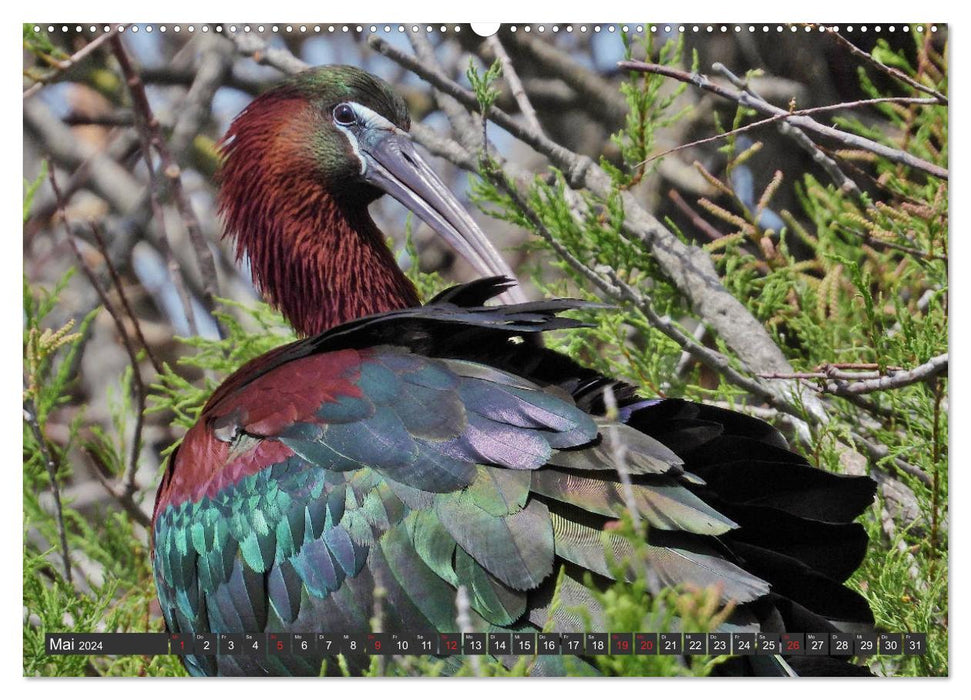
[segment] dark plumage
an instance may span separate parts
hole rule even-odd
[[[475,629],[583,631],[570,606],[588,606],[596,621],[597,607],[584,581],[605,586],[633,546],[613,531],[626,506],[614,456],[603,440],[607,430],[624,441],[637,511],[649,524],[646,567],[652,591],[671,585],[719,586],[722,600],[738,604],[727,628],[818,632],[873,623],[866,600],[842,585],[866,554],[866,533],[853,520],[872,502],[872,480],[832,475],[809,466],[768,424],[736,413],[676,399],[649,399],[525,338],[578,325],[558,313],[586,305],[569,299],[485,307],[511,283],[497,276],[449,289],[421,308],[365,211],[381,187],[412,206],[445,235],[466,236],[485,273],[494,263],[482,244],[402,139],[408,118],[399,100],[374,78],[354,68],[316,70],[259,99],[238,118],[228,137],[221,203],[229,232],[249,257],[259,286],[308,337],[260,357],[235,373],[217,390],[169,462],[155,505],[153,558],[160,601],[169,629],[182,632],[368,632],[376,586],[384,590],[382,627],[386,631],[456,631],[455,590],[466,587]],[[193,674],[317,674],[321,657],[188,656],[185,663]],[[422,177],[404,188],[391,179],[403,161]],[[549,620],[553,588],[561,568],[563,604]],[[619,404],[616,421],[606,419],[604,393],[609,387]],[[846,668],[835,660],[803,669],[831,674]],[[783,661],[741,670],[787,670]],[[366,668],[367,658],[350,656],[351,670]],[[562,669],[540,663],[535,672],[557,673]]]

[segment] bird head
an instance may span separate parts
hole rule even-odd
[[[513,276],[511,270],[467,212],[418,153],[408,133],[410,120],[405,103],[385,81],[352,66],[327,66],[308,70],[296,75],[255,99],[235,120],[220,145],[224,159],[221,175],[220,208],[225,220],[227,234],[236,237],[238,257],[250,254],[257,283],[273,298],[280,295],[269,275],[286,275],[280,263],[295,250],[338,253],[346,246],[336,237],[367,236],[385,245],[366,212],[367,205],[383,193],[390,194],[445,238],[480,274]]]

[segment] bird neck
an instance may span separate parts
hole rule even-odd
[[[253,279],[266,300],[280,310],[299,334],[316,335],[340,324],[367,315],[419,305],[418,292],[399,268],[381,233],[367,211],[376,191],[350,190],[337,193],[324,187],[307,134],[319,116],[301,96],[284,91],[258,98],[233,125],[221,146],[225,157],[218,203],[225,222],[225,235],[235,238],[237,261],[248,255]]]
[[[319,200],[307,222],[294,215],[294,220],[283,223],[284,235],[277,239],[277,245],[254,257],[252,249],[250,255],[254,278],[266,297],[278,308],[301,335],[316,335],[345,322],[373,314],[416,306],[420,303],[415,288],[398,267],[380,231],[374,223],[364,205],[354,209],[342,207],[332,199]]]
[[[266,300],[280,310],[298,333],[307,336],[319,334],[342,323],[368,315],[420,305],[415,287],[400,270],[380,231],[371,219],[364,201],[341,201],[321,189],[312,181],[297,183],[287,197],[264,197],[258,207],[227,208],[227,230],[236,234],[237,260],[248,254],[254,281]]]

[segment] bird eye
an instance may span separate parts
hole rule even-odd
[[[333,115],[335,121],[338,125],[345,126],[350,126],[356,123],[357,120],[354,111],[350,105],[346,103],[340,103],[334,108]]]

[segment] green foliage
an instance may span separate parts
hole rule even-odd
[[[43,29],[36,31],[34,23],[25,23],[22,25],[23,41],[23,45],[25,49],[42,59],[46,63],[53,64],[64,59],[68,58],[67,54],[53,44],[47,34]]]
[[[481,76],[475,65],[474,60],[470,58],[466,76],[480,105],[480,111],[483,115],[487,114],[492,106],[501,94],[501,90],[495,86],[502,73],[502,63],[497,59]]]
[[[250,306],[228,299],[218,299],[224,310],[215,312],[215,316],[226,332],[225,337],[218,339],[195,337],[179,339],[196,352],[184,356],[178,361],[181,366],[204,371],[204,383],[200,386],[181,374],[166,363],[153,386],[153,393],[149,395],[149,412],[170,411],[174,414],[173,424],[185,429],[194,425],[199,414],[212,392],[234,371],[249,361],[279,346],[296,339],[295,334],[286,325],[281,315],[265,303],[257,302]],[[229,313],[234,309],[238,314]]]
[[[659,161],[653,161],[648,171],[647,160],[653,155],[657,131],[669,126],[689,113],[690,107],[686,106],[674,113],[671,109],[675,101],[687,88],[687,84],[679,83],[672,89],[670,81],[659,75],[642,72],[631,72],[628,80],[620,84],[620,90],[628,103],[625,129],[611,137],[612,142],[618,147],[629,172],[611,171],[620,187],[627,188],[638,183],[647,173],[656,169]],[[648,58],[657,54],[657,63],[661,65],[679,65],[683,56],[684,44],[684,33],[678,33],[678,39],[665,41],[659,49],[655,50],[656,34],[647,31],[638,42]],[[634,43],[630,35],[624,34],[625,59],[633,58]],[[693,63],[696,68],[697,62],[696,56]]]
[[[25,337],[23,491],[24,545],[23,552],[24,674],[50,676],[103,675],[182,675],[175,657],[126,657],[48,656],[44,650],[45,632],[162,631],[161,619],[150,615],[155,596],[145,534],[128,513],[100,507],[98,512],[82,512],[62,497],[63,528],[54,514],[53,481],[62,495],[72,476],[71,465],[80,450],[110,460],[115,471],[121,472],[124,456],[119,434],[111,437],[103,430],[84,440],[78,439],[83,411],[70,422],[66,441],[59,443],[47,438],[48,418],[70,400],[76,378],[76,367],[89,327],[98,310],[92,311],[75,327],[71,320],[55,332],[45,325],[69,279],[69,272],[53,290],[34,290],[25,284],[24,299]],[[115,424],[122,425],[121,415],[130,415],[130,406],[125,400],[116,405]],[[62,540],[72,556],[71,579],[66,575],[62,555]]]

